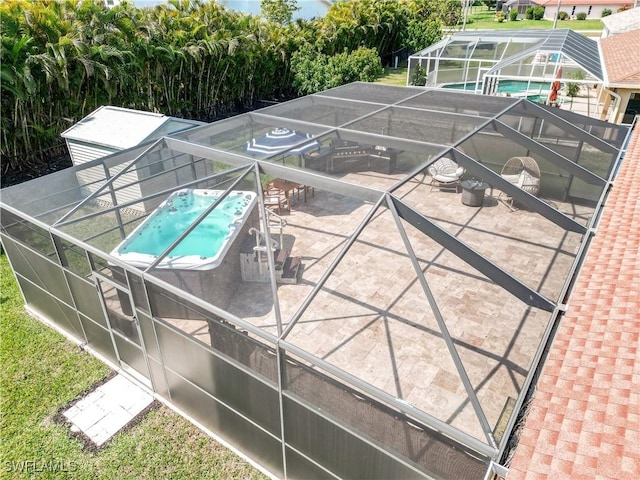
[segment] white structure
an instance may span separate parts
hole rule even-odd
[[[74,165],[81,165],[126,149],[139,145],[203,124],[197,121],[180,119],[160,114],[111,106],[102,106],[65,131],[61,135],[65,140]],[[119,176],[113,183],[119,202],[140,197],[140,176],[150,178],[159,173],[155,162],[148,162],[145,169],[136,169]],[[78,171],[79,178],[90,192],[96,191],[103,183],[105,176],[103,167],[95,167]],[[113,204],[113,199],[106,195],[99,200]],[[144,211],[143,205],[136,205],[132,209]]]
[[[614,35],[623,33],[634,30],[640,29],[640,7],[636,7],[631,9],[602,18],[602,22],[604,26],[601,37],[604,38]]]
[[[629,6],[629,3],[621,0],[569,0],[565,1],[557,0],[533,0],[532,3],[545,8],[544,19],[554,21],[556,18],[558,11],[567,13],[571,19],[575,19],[578,14],[582,12],[586,13],[587,19],[598,19],[602,17],[602,12],[606,9],[611,10],[612,13],[616,13],[618,9],[624,6]]]
[[[557,29],[525,30],[478,31],[458,32],[425,49],[410,56],[407,83],[413,85],[471,91],[484,94],[526,98],[539,103],[572,103],[565,88],[567,83],[574,83],[586,86],[602,84],[602,69],[597,42],[568,29]],[[552,92],[559,82],[562,88],[554,90],[559,99],[552,99]]]

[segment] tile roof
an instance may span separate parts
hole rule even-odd
[[[601,48],[603,59],[608,78],[609,83],[628,83],[633,84],[640,89],[640,64],[638,61],[637,52],[640,51],[640,29],[630,31],[601,39]]]
[[[604,209],[600,223],[580,273],[566,313],[559,326],[510,465],[508,480],[549,478],[556,479],[640,479],[640,228],[640,128],[636,128],[630,146]]]
[[[640,6],[601,18],[601,20],[609,34],[621,33],[639,28],[640,28]]]

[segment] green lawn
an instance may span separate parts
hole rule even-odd
[[[381,77],[377,79],[375,83],[380,83],[390,85],[402,86],[406,86],[407,67],[402,68],[385,68],[385,73]]]
[[[503,29],[542,29],[553,28],[553,21],[545,20],[524,20],[499,22],[495,21],[495,11],[487,11],[485,6],[478,6],[472,8],[472,13],[469,17],[472,21],[466,25],[466,30]],[[600,19],[588,19],[583,21],[575,20],[558,21],[555,28],[567,28],[579,31],[585,30],[596,31],[602,31],[603,25]]]
[[[128,431],[117,434],[105,448],[96,453],[85,451],[79,442],[71,438],[66,428],[53,422],[52,418],[60,407],[110,373],[108,367],[55,332],[25,313],[22,299],[5,255],[0,255],[0,479],[37,479],[158,479],[162,478],[261,479],[265,476],[171,410],[163,406],[147,414],[141,422]]]

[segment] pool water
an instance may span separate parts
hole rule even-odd
[[[532,82],[529,84],[526,82],[515,80],[503,80],[498,83],[497,93],[507,93],[517,95],[527,91],[527,85],[529,85],[529,90],[538,90],[540,94],[527,95],[526,98],[535,102],[540,102],[546,100],[550,85],[548,82]],[[473,82],[471,83],[461,83],[444,85],[443,88],[450,89],[473,91],[482,88],[482,84],[473,83]]]
[[[143,224],[138,227],[120,246],[116,251],[121,255],[132,253],[148,255],[157,257],[167,248],[210,206],[216,201],[222,192],[214,190],[182,190],[173,194],[154,211]],[[186,237],[174,249],[166,258],[194,256],[204,259],[211,258],[217,255],[236,224],[242,220],[246,210],[256,196],[253,192],[232,192]]]

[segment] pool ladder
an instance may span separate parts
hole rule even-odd
[[[267,224],[270,236],[274,229],[279,235],[280,245],[283,246],[284,244],[283,235],[283,231],[287,224],[286,220],[269,209],[265,209],[267,220]]]
[[[272,238],[268,238],[264,233],[256,228],[253,227],[249,229],[248,233],[256,236],[256,245],[252,248],[256,256],[255,258],[258,264],[259,276],[265,281],[269,278],[264,267],[268,262],[268,258],[266,255],[268,250],[267,242],[269,242],[271,253],[273,251],[276,275],[276,281],[279,283],[297,283],[298,271],[301,265],[299,257],[290,257],[290,250],[282,248],[282,231],[280,231],[281,240],[280,243],[276,240]]]
[[[256,244],[253,248],[253,250],[256,254],[256,260],[257,260],[261,275],[265,275],[264,274],[263,266],[267,259],[266,255],[263,259],[263,254],[267,254],[267,240],[270,244],[271,250],[273,253],[281,244],[276,240],[272,238],[268,238],[263,232],[253,226],[248,232],[252,235],[255,235],[256,240]]]

